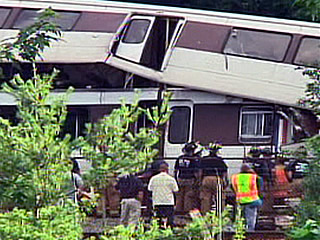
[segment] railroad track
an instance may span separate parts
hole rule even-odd
[[[254,232],[248,233],[247,232],[244,240],[285,240],[286,238],[286,234],[285,236],[284,232],[266,231],[256,231]],[[223,235],[222,239],[225,240],[233,240],[234,233],[228,232],[224,232]],[[98,238],[99,240],[99,233],[87,233],[86,235],[85,233],[84,239],[88,239],[93,236]]]
[[[286,236],[284,232],[282,231],[256,231],[252,232],[247,232],[246,234],[246,238],[243,240],[285,240],[286,238]],[[230,232],[225,232],[223,236],[223,240],[233,240],[234,233]]]

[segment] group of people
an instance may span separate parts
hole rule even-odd
[[[162,224],[164,219],[168,226],[174,226],[174,208],[175,204],[174,193],[178,192],[179,188],[177,182],[173,177],[169,175],[169,165],[165,162],[161,162],[158,167],[158,172],[156,175],[152,176],[146,189],[152,193],[152,205],[156,216]],[[120,219],[121,223],[125,225],[132,224],[137,224],[141,215],[141,203],[143,199],[145,191],[143,183],[140,177],[132,174],[120,177],[115,187],[120,192],[121,204],[121,212]]]
[[[246,224],[248,230],[255,230],[258,216],[258,210],[263,202],[263,190],[265,188],[272,192],[273,203],[277,203],[279,200],[282,204],[284,199],[291,196],[298,197],[302,197],[303,193],[303,185],[302,180],[308,172],[309,162],[306,160],[307,156],[307,152],[304,147],[300,147],[293,153],[295,157],[290,157],[286,154],[280,153],[273,157],[273,155],[269,148],[262,149],[256,148],[252,148],[249,152],[250,156],[241,167],[240,173],[233,175],[231,179],[232,183],[232,188],[236,195],[237,203],[243,208]]]
[[[120,177],[115,187],[120,191],[121,203],[121,222],[124,224],[137,223],[138,217],[141,213],[141,201],[143,192],[146,194],[151,193],[152,206],[154,214],[161,222],[165,222],[169,226],[174,226],[174,214],[187,214],[193,209],[200,209],[203,214],[211,210],[214,201],[216,204],[217,208],[223,209],[225,204],[225,197],[224,190],[228,185],[228,168],[222,158],[217,155],[222,146],[218,143],[209,145],[207,148],[209,155],[202,158],[200,152],[196,152],[198,145],[194,142],[185,144],[182,150],[183,154],[177,158],[174,168],[174,176],[169,175],[169,167],[168,163],[164,161],[156,162],[153,167],[154,172],[147,183],[147,193],[144,191],[142,181],[143,175],[139,175],[135,176],[131,175]],[[221,193],[218,199],[217,192]]]
[[[225,192],[228,185],[234,191],[237,204],[242,208],[248,230],[254,230],[256,225],[258,210],[262,203],[262,194],[264,183],[269,189],[271,185],[284,186],[286,182],[293,182],[298,179],[297,184],[304,177],[307,161],[301,159],[295,159],[288,163],[284,161],[288,159],[279,155],[275,163],[273,158],[271,159],[272,153],[268,149],[260,150],[254,148],[250,150],[250,156],[241,166],[240,172],[231,176],[231,184],[229,185],[228,168],[223,159],[219,156],[219,152],[222,147],[220,143],[209,144],[205,149],[209,153],[204,157],[202,150],[196,151],[199,146],[196,142],[185,143],[185,145],[182,150],[183,154],[178,157],[174,165],[174,176],[169,175],[169,165],[166,161],[154,162],[152,174],[148,176],[148,181],[143,183],[146,178],[146,174],[126,175],[119,177],[114,187],[120,194],[121,204],[121,223],[125,225],[130,224],[137,224],[141,213],[141,202],[146,199],[151,201],[152,208],[155,215],[161,222],[165,222],[169,226],[174,226],[174,214],[186,214],[195,209],[199,209],[203,215],[210,211],[214,205],[216,210],[221,212],[225,208],[226,196]],[[279,188],[275,191],[275,195],[282,197],[286,196],[288,189]],[[76,185],[83,185],[77,176],[78,175],[73,175]]]
[[[177,159],[175,166],[175,175],[180,189],[176,195],[177,202],[176,211],[185,213],[195,208],[199,208],[202,214],[205,214],[212,209],[213,203],[217,212],[221,212],[225,206],[226,196],[225,191],[229,184],[228,179],[228,168],[223,159],[219,156],[219,152],[222,147],[220,143],[211,144],[206,148],[209,152],[208,156],[201,157],[199,152],[195,152],[197,145],[192,142],[185,145],[183,150],[184,154]],[[253,168],[254,166],[245,163],[241,166],[240,173],[231,176],[231,187],[235,194],[237,203],[243,208],[244,216],[246,220],[246,225],[248,230],[254,230],[256,225],[258,209],[262,204],[262,198],[263,180]],[[258,171],[258,166],[255,166]]]
[[[215,198],[219,189],[221,194],[220,199],[216,199],[216,204],[220,204],[220,208],[224,208],[225,200],[225,195],[223,190],[228,186],[228,167],[219,155],[219,151],[222,147],[220,143],[210,144],[207,148],[209,153],[207,156],[201,157],[201,152],[196,152],[198,145],[194,142],[190,142],[185,145],[183,149],[183,154],[175,161],[174,174],[180,189],[176,196],[177,205],[175,210],[179,213],[186,213],[195,208],[200,209],[202,214],[207,213],[211,209],[213,201]]]
[[[302,146],[297,149],[293,152],[293,156],[291,156],[287,153],[283,152],[281,153],[273,154],[269,148],[262,149],[256,148],[252,148],[249,152],[249,156],[245,162],[251,166],[254,171],[262,178],[266,189],[274,191],[273,192],[274,197],[284,197],[289,194],[292,189],[298,194],[302,194],[303,191],[302,186],[302,180],[308,171],[309,162],[306,160],[307,156],[307,150]]]

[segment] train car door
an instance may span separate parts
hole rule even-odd
[[[155,20],[155,16],[145,16],[141,17],[137,16],[133,16],[130,20],[127,26],[124,30],[115,52],[118,57],[137,63],[140,62],[144,47],[153,25]]]
[[[182,154],[182,149],[185,143],[192,140],[193,112],[193,101],[174,101],[174,100],[170,102],[170,107],[172,111],[172,114],[166,128],[165,135],[165,140],[164,144],[163,155],[166,160],[169,164],[170,168],[170,173],[173,173],[174,164],[177,157]]]
[[[128,16],[122,25],[118,30],[109,47],[109,55],[106,60],[106,63],[120,69],[151,79],[155,79],[155,71],[161,71],[164,69],[169,57],[173,46],[177,38],[178,34],[182,29],[184,23],[184,19],[172,16],[160,16],[156,15],[152,16],[148,15],[140,15],[134,14]]]

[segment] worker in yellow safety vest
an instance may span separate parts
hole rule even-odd
[[[262,178],[257,175],[251,167],[247,164],[242,164],[240,173],[233,175],[231,179],[232,183],[232,187],[236,195],[236,199],[238,204],[243,208],[245,220],[246,220],[246,226],[248,230],[255,230],[258,214],[258,209],[262,204],[262,198],[261,191],[263,186],[263,182]]]

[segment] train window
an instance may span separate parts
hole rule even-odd
[[[244,108],[241,110],[240,123],[240,142],[270,142],[273,131],[273,113],[271,109]]]
[[[122,42],[127,43],[142,43],[148,30],[149,24],[150,26],[150,21],[145,19],[135,19],[130,22],[125,34],[122,40]]]
[[[17,116],[17,108],[14,106],[1,106],[0,111],[0,117],[1,117],[8,120],[15,126],[19,123],[19,118]]]
[[[236,55],[257,58],[261,59],[277,61],[282,61],[284,58],[290,42],[292,36],[280,33],[265,32],[249,30],[237,29],[233,29],[226,44],[223,52],[227,54]]]
[[[2,27],[8,16],[10,12],[10,9],[8,8],[0,8],[0,27]]]
[[[190,123],[190,119],[191,109],[188,107],[173,107],[172,110],[172,114],[170,118],[169,133],[168,139],[170,143],[179,144],[185,143],[188,142],[189,138]]]
[[[60,26],[61,30],[70,30],[73,26],[77,20],[79,18],[80,14],[79,12],[70,12],[56,11],[57,15],[57,18],[51,20],[53,21]],[[18,28],[20,29],[29,26],[34,23],[36,19],[39,15],[40,10],[36,9],[24,9],[26,10],[22,10],[18,17],[13,26],[13,28]]]
[[[139,132],[137,131],[141,128],[149,128],[154,126],[152,122],[145,113],[140,115],[137,122],[136,123],[136,131]],[[139,104],[140,107],[146,110],[157,106],[157,101],[150,101],[146,100],[148,101],[140,101]]]
[[[69,109],[68,107],[68,112],[67,116],[61,135],[63,138],[66,134],[70,134],[72,139],[74,139],[80,136],[84,136],[85,132],[85,125],[88,121],[88,110],[84,108],[74,107],[70,107]]]
[[[320,38],[314,38],[307,37],[303,38],[300,45],[296,56],[294,62],[296,64],[307,66],[320,67]]]

